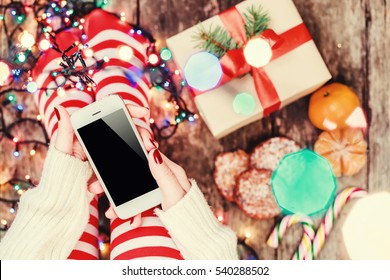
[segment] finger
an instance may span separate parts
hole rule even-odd
[[[185,194],[185,192],[178,181],[175,175],[164,160],[161,154],[158,149],[154,149],[149,152],[148,157],[149,166],[152,174],[160,188],[163,196],[162,206],[165,211],[177,203]]]
[[[133,118],[141,118],[149,116],[150,113],[149,108],[139,106],[130,104],[126,104],[128,111]]]
[[[137,228],[141,225],[142,221],[141,216],[142,218],[141,214],[137,214],[137,215],[133,217],[133,219],[130,224],[131,228],[133,229]]]
[[[83,161],[86,161],[87,159],[87,157],[81,145],[76,136],[74,136],[73,145],[73,155]]]
[[[144,146],[147,152],[148,152],[153,149],[157,149],[158,147],[158,143],[151,137],[150,133],[147,129],[139,127],[137,127],[137,129],[141,137],[144,144]]]
[[[97,180],[93,182],[88,185],[88,188],[89,192],[90,192],[94,194],[100,194],[104,192],[104,190],[99,181],[98,182]]]
[[[109,219],[113,219],[117,217],[117,216],[112,206],[111,205],[105,213],[105,216]]]
[[[58,106],[54,108],[58,121],[58,130],[55,142],[55,145],[56,149],[64,153],[68,154],[72,154],[73,149],[73,136],[74,134],[73,129],[71,123],[69,114],[64,107],[60,106]]]
[[[163,158],[163,159],[176,177],[179,183],[184,190],[186,192],[188,192],[190,190],[191,186],[190,180],[189,180],[185,171],[183,168],[162,154]]]

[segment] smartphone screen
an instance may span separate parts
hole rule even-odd
[[[118,206],[153,190],[157,188],[157,184],[150,171],[147,159],[141,146],[122,108],[95,121],[77,129],[79,134],[93,161],[115,205]]]

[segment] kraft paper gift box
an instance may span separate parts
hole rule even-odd
[[[270,18],[268,29],[260,35],[270,46],[272,52],[270,62],[259,68],[248,65],[239,65],[240,70],[235,72],[222,63],[223,57],[219,60],[221,65],[217,70],[222,69],[222,76],[214,87],[207,89],[194,88],[189,85],[199,112],[214,137],[220,138],[248,124],[260,119],[274,111],[314,91],[331,79],[331,75],[308,31],[305,26],[292,0],[248,0],[240,3],[226,11],[201,23],[205,30],[219,26],[227,30],[234,39],[240,31],[240,26],[244,24],[243,14],[251,7],[260,7]],[[195,67],[199,79],[206,81],[213,75],[213,66],[209,69],[202,69],[207,63],[200,62],[197,55],[203,55],[205,51],[196,46],[200,43],[193,39],[199,29],[198,24],[170,38],[166,42],[181,73],[185,73],[187,64],[198,61],[200,67]],[[242,51],[244,49],[248,41],[242,41]],[[245,67],[247,74],[241,72]],[[230,62],[234,61],[234,53]]]

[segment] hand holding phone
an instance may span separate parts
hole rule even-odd
[[[137,127],[142,138],[147,151],[149,151],[148,158],[149,166],[152,174],[156,180],[162,192],[162,206],[164,211],[176,204],[185,194],[190,189],[191,185],[188,179],[186,173],[182,167],[173,162],[161,153],[163,162],[158,164],[155,160],[156,147],[152,144],[149,132],[142,128]],[[82,160],[86,160],[86,156],[78,140],[74,136],[73,129],[70,121],[70,117],[65,108],[58,106],[57,116],[58,122],[58,130],[57,137],[55,140],[55,145],[58,150],[76,157]],[[133,105],[126,105],[128,113],[134,118],[141,118],[148,117],[149,112],[146,108]],[[92,193],[99,194],[104,191],[98,180],[89,186],[89,189]],[[106,216],[111,219],[115,218],[116,214],[111,206],[106,213]],[[132,226],[137,227],[137,222],[133,222]],[[129,159],[123,159],[126,161]]]
[[[140,135],[128,112],[123,100],[117,95],[112,95],[90,104],[75,112],[71,116],[71,122],[77,137],[97,177],[117,215],[122,219],[129,218],[143,211],[151,208],[161,203],[161,193],[156,182],[151,173],[148,164],[147,153]]]

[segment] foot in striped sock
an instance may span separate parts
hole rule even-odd
[[[64,79],[60,76],[54,77],[50,74],[54,71],[59,72],[62,68],[57,61],[61,60],[61,53],[49,48],[40,58],[33,72],[33,78],[37,83],[40,89],[35,95],[35,100],[41,116],[51,140],[55,141],[58,125],[58,121],[55,115],[54,108],[59,105],[63,106],[70,113],[79,109],[93,102],[95,98],[93,91],[83,91],[73,88],[69,88],[65,85],[61,87],[62,91],[48,90],[45,89],[57,88],[59,84],[62,84]],[[97,204],[97,196],[91,201],[90,208],[90,217],[89,222],[81,238],[78,242],[75,248],[68,258],[73,259],[98,259],[98,226],[99,222]],[[79,33],[76,29],[75,33],[72,31],[62,32],[57,35],[57,41],[61,50],[66,49],[74,42],[79,40]]]

